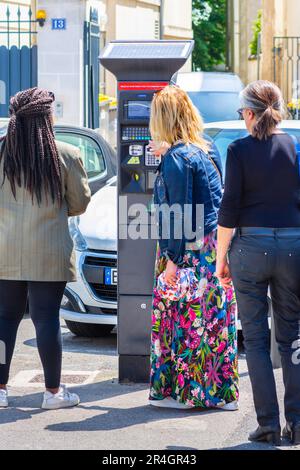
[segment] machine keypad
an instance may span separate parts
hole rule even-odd
[[[122,141],[146,141],[151,139],[150,132],[149,128],[145,127],[124,127],[122,130]]]

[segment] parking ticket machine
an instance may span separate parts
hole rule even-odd
[[[151,306],[155,255],[157,240],[151,237],[153,218],[142,218],[139,222],[140,237],[136,236],[136,231],[131,229],[138,215],[138,207],[146,207],[150,217],[153,188],[157,169],[161,159],[153,156],[148,147],[150,138],[149,123],[152,98],[154,94],[169,84],[173,75],[182,67],[191,54],[194,45],[193,41],[114,41],[107,46],[100,57],[101,64],[116,76],[118,83],[118,332],[119,382],[149,382],[150,360]]]

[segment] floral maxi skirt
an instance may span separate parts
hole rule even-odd
[[[184,298],[179,301],[170,301],[162,298],[154,286],[152,318],[151,352],[150,400],[161,400],[167,397],[171,397],[180,402],[194,407],[207,408],[217,408],[238,399],[237,342],[236,319],[236,302],[233,289],[224,290],[215,275],[216,261],[216,230],[205,237],[199,250],[186,250],[184,258],[184,267],[195,267],[195,272],[200,284],[200,298],[188,303]],[[157,278],[165,269],[167,261],[165,257],[160,255],[158,250],[155,273],[155,287]]]

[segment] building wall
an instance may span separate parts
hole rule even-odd
[[[163,27],[163,38],[166,39],[189,39],[187,40],[193,39],[192,18],[192,0],[164,0]],[[182,69],[182,71],[189,72],[192,68],[192,58],[191,56]]]
[[[101,48],[110,41],[116,39],[143,40],[160,39],[160,16],[161,0],[36,0],[37,8],[46,10],[47,20],[43,28],[38,27],[38,35],[39,85],[54,91],[58,105],[62,104],[63,116],[56,120],[81,125],[83,121],[83,24],[91,7],[96,7],[99,11],[101,35]],[[192,38],[192,0],[164,0],[164,25],[163,29],[165,37],[177,39]],[[101,69],[101,92],[116,97],[116,81],[110,73]],[[51,31],[51,18],[67,18],[67,29],[63,31]],[[187,64],[186,69],[191,70],[191,64]]]
[[[190,39],[193,37],[192,24],[192,0],[165,0],[162,2],[159,0],[107,0],[107,14],[108,18],[107,29],[107,42],[115,39],[119,40],[126,39],[135,39],[144,40],[159,39],[162,32],[164,39]],[[108,72],[106,72],[106,93],[113,96],[116,96],[116,82],[113,76]],[[162,4],[164,5],[163,18],[163,32],[160,31],[160,9]],[[191,71],[191,61],[183,69]]]
[[[253,36],[253,22],[256,20],[258,12],[262,7],[262,0],[231,0],[231,15],[229,20],[230,38],[229,48],[230,46],[231,65],[232,71],[240,75],[241,78],[244,83],[248,83],[253,80],[253,75],[256,79],[257,74],[256,69],[256,64],[249,60],[250,52],[249,46]]]
[[[260,78],[271,80],[274,78],[273,71],[274,67],[273,54],[273,42],[275,36],[300,36],[299,20],[300,10],[300,0],[230,0],[232,11],[230,22],[230,32],[231,40],[230,51],[232,59],[233,71],[240,74],[241,78],[247,83],[255,76],[255,64],[249,62],[248,57],[248,49],[252,36],[252,24],[256,17],[257,12],[260,8],[263,10],[262,29],[262,53],[260,71]]]
[[[115,7],[116,35],[116,39],[140,40],[147,39],[159,39],[159,6],[158,2],[151,2],[147,3],[127,0],[126,2],[118,1]]]
[[[272,58],[272,72],[276,71],[272,78],[280,87],[287,104],[294,98],[299,100],[300,92],[300,82],[296,80],[300,75],[299,52],[299,41],[295,38],[300,36],[299,20],[300,10],[300,5],[299,1],[291,0],[287,1],[281,0],[275,0],[274,8],[275,22],[274,34],[277,38],[276,40],[275,71],[274,68],[274,61]],[[294,36],[294,39],[289,38]]]
[[[164,23],[163,27],[164,38],[185,39],[193,39],[192,22],[192,2],[189,0],[165,0],[164,5]]]
[[[108,19],[107,28],[107,41],[127,39],[154,39],[159,37],[159,30],[157,30],[157,22],[159,26],[160,1],[158,0],[147,1],[131,0],[107,0],[106,3]]]
[[[52,90],[55,93],[57,105],[62,104],[62,116],[56,120],[67,122],[73,124],[82,124],[83,114],[83,96],[82,92],[83,68],[83,22],[85,18],[85,3],[80,0],[66,0],[62,1],[54,0],[37,0],[37,9],[44,9],[47,14],[47,20],[43,28],[39,28],[38,37],[38,80],[39,86]],[[51,18],[66,18],[67,22],[67,29],[64,31],[51,30]]]
[[[128,40],[140,40],[159,39],[160,1],[155,0],[146,2],[134,0],[109,0],[107,3],[107,13],[108,17],[107,30],[107,41],[127,39]],[[116,81],[112,74],[105,72],[106,78],[106,93],[112,96],[116,96]]]
[[[299,0],[288,0],[287,2],[283,2],[285,3],[283,7],[285,20],[286,25],[285,30],[283,35],[290,36],[300,36],[300,27],[299,23],[300,9],[300,4]],[[278,15],[279,17],[280,13],[278,10]]]

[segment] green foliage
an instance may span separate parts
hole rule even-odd
[[[193,66],[194,70],[201,70],[206,71],[213,70],[216,66],[225,62],[226,42],[226,0],[193,0],[193,25],[195,44],[195,48],[193,54]]]
[[[259,10],[258,13],[257,18],[253,23],[252,29],[253,31],[253,37],[251,42],[250,43],[250,55],[253,56],[257,56],[258,54],[258,39],[260,34],[262,30],[262,10]]]

